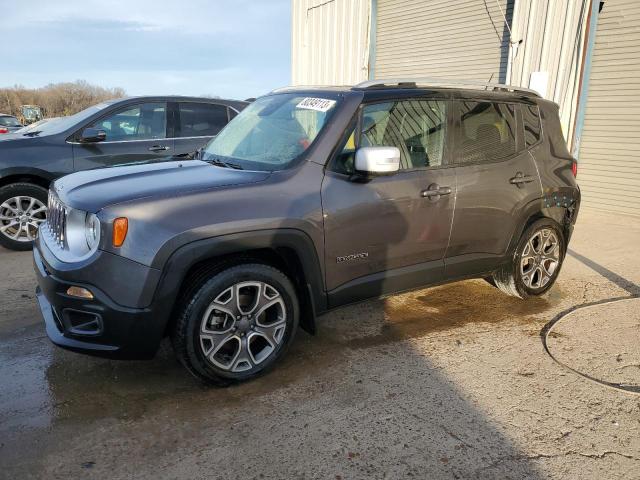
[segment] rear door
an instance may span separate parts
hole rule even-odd
[[[443,259],[449,236],[455,196],[455,172],[448,164],[447,145],[447,108],[450,102],[445,99],[411,99],[368,104],[363,107],[355,131],[345,139],[343,148],[329,167],[322,186],[322,200],[325,235],[326,277],[330,304],[334,306],[434,282],[441,278],[444,264]],[[401,167],[398,173],[388,176],[379,176],[362,181],[352,175],[356,145],[361,146],[397,146],[401,153]],[[433,194],[438,188],[442,194]]]
[[[74,162],[74,170],[80,170],[136,162],[141,162],[158,159],[173,154],[173,141],[167,138],[167,106],[165,102],[146,102],[138,104],[132,104],[109,111],[99,119],[83,128],[92,127],[106,131],[106,140],[96,143],[83,143],[73,142]]]
[[[524,207],[542,196],[541,186],[535,162],[524,144],[520,105],[512,103],[477,100],[459,100],[454,102],[457,108],[456,133],[456,165],[457,197],[450,241],[445,260],[445,273],[447,277],[476,274],[494,268],[506,253]]]
[[[174,146],[176,155],[185,155],[193,152],[202,147],[222,129],[229,121],[231,117],[229,108],[224,105],[212,103],[186,102],[177,102],[175,105],[174,116]]]

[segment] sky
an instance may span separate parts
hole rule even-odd
[[[81,80],[104,87],[123,87],[129,95],[206,95],[240,99],[259,96],[273,89],[290,83],[291,0],[61,0],[0,0],[0,87],[19,85],[32,88],[52,83]]]

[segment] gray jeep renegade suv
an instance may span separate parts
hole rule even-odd
[[[580,193],[575,178],[576,164],[567,149],[560,125],[557,106],[529,91],[502,85],[425,85],[410,81],[370,81],[355,87],[282,89],[258,99],[241,113],[193,159],[77,172],[56,181],[50,189],[47,221],[42,224],[33,254],[39,286],[37,296],[51,341],[64,348],[101,356],[125,359],[153,357],[163,336],[170,336],[178,359],[197,377],[220,385],[247,379],[267,370],[284,354],[299,327],[313,333],[317,316],[341,305],[421,287],[473,277],[485,278],[505,293],[522,298],[545,293],[559,274],[579,207]]]

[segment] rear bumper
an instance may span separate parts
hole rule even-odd
[[[37,278],[38,286],[36,294],[49,338],[56,345],[69,350],[102,357],[118,359],[147,359],[153,357],[163,336],[168,314],[156,312],[153,306],[142,308],[131,308],[120,305],[110,298],[102,289],[91,283],[75,281],[74,270],[59,271],[43,259],[40,249],[47,247],[37,244],[33,251],[34,268]],[[66,293],[69,286],[78,286],[86,288],[93,294],[94,298],[89,300],[70,296]],[[127,272],[123,270],[121,278],[127,282]]]

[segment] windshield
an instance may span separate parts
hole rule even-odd
[[[288,93],[267,96],[260,98],[247,107],[237,116],[205,147],[201,158],[205,160],[226,162],[238,168],[271,171],[285,169],[312,144],[323,127],[336,109],[338,96],[334,94],[322,94],[322,98],[296,93]]]
[[[41,125],[52,119],[43,119],[23,127],[16,132],[17,133],[22,133],[31,131],[35,130],[39,130]]]
[[[64,117],[58,117],[44,122],[34,129],[30,129],[29,133],[33,134],[35,132],[48,135],[61,133],[75,126],[79,123],[93,115],[109,105],[106,103],[96,105],[92,106],[73,115]]]
[[[21,125],[15,117],[9,116],[0,116],[0,126],[9,127],[20,127]]]
[[[22,110],[24,117],[26,118],[35,120],[40,118],[41,116],[41,112],[39,108],[33,107],[23,107]]]

